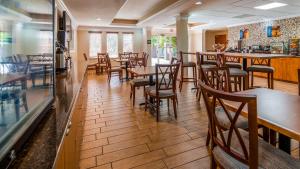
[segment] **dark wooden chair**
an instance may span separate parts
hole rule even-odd
[[[143,52],[142,55],[142,57],[137,59],[138,61],[137,60],[138,65],[142,67],[142,66],[145,67],[147,66],[149,55],[148,53]]]
[[[130,53],[132,52],[126,52],[122,53],[119,53],[119,59],[122,59],[120,60],[125,59],[129,59],[130,57]],[[126,62],[120,62],[120,66],[122,69],[126,69]]]
[[[175,117],[177,120],[177,106],[176,101],[177,103],[176,85],[177,77],[180,65],[180,63],[175,63],[177,64],[156,64],[156,79],[155,77],[156,84],[155,86],[146,88],[145,93],[145,110],[147,110],[148,106],[148,105],[153,109],[156,111],[157,119],[157,121],[159,121],[160,111],[160,101],[163,99],[167,99],[168,103],[168,111],[169,109],[169,100],[170,98],[173,102],[173,108]]]
[[[241,58],[237,57],[225,56],[225,65],[230,68],[235,68],[242,69],[243,65],[242,67],[241,61]]]
[[[210,132],[212,136],[211,163],[211,168],[214,169],[218,167],[224,169],[230,169],[237,168],[241,169],[246,168],[254,169],[263,168],[300,168],[300,161],[292,158],[291,156],[267,143],[258,137],[257,112],[257,100],[256,96],[250,95],[243,95],[230,93],[217,90],[210,87],[201,82],[200,85],[208,115],[210,127]],[[242,114],[242,109],[248,109],[247,113],[248,123],[248,132],[237,127],[238,120]],[[229,123],[229,129],[218,120],[216,108],[221,108],[224,115],[227,119]],[[238,109],[233,114],[229,112],[233,112],[225,105],[225,102],[235,103],[239,105]]]
[[[197,85],[197,66],[195,62],[184,62],[184,57],[188,57],[188,55],[191,55],[196,56],[196,53],[182,52],[181,50],[179,53],[179,60],[181,63],[180,70],[181,68],[180,75],[180,82],[179,87],[180,91],[182,91],[182,87],[184,82],[193,82],[196,89]],[[188,68],[192,68],[193,73],[192,76],[192,77],[185,77],[185,70],[188,71]]]
[[[87,63],[88,61],[87,66],[87,68],[90,69],[95,69],[97,75],[99,72],[99,65],[98,60],[94,62],[92,62],[90,63],[86,54],[87,53],[83,53],[84,58]]]
[[[119,78],[121,81],[123,76],[123,71],[121,67],[113,67],[111,64],[111,62],[108,54],[106,54],[106,58],[107,70],[106,69],[108,76],[108,81],[110,84],[111,77],[116,75],[120,77]]]
[[[229,94],[232,90],[231,89],[230,77],[229,68],[225,67],[217,68],[219,67],[202,67],[203,79],[202,83],[203,82],[210,87],[220,91],[229,92]],[[216,114],[217,117],[220,123],[222,123],[225,130],[225,128],[229,129],[230,123],[226,117],[223,115],[226,115],[222,111],[222,109],[218,108]],[[242,117],[238,119],[237,125],[239,128],[246,129],[248,128],[247,123],[247,119],[246,119]],[[208,147],[210,140],[210,136],[211,136],[210,132],[208,132],[206,144]],[[229,113],[233,114],[233,111]]]
[[[103,73],[103,71],[107,69],[106,58],[107,53],[99,53],[97,54],[98,62],[101,73]]]
[[[271,59],[262,59],[258,58],[260,59],[251,59],[251,66],[248,67],[247,70],[249,77],[251,72],[251,87],[253,87],[254,79],[254,72],[266,73],[267,74],[268,88],[274,89],[274,73],[275,69],[272,67],[271,66]],[[250,80],[250,77],[249,78]]]

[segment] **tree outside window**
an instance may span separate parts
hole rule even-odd
[[[118,34],[116,33],[107,33],[107,52],[111,58],[117,58],[118,56]]]

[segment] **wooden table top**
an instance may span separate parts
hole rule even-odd
[[[258,123],[271,129],[287,136],[293,139],[300,141],[300,96],[288,94],[284,92],[263,88],[259,88],[255,89],[238,92],[240,94],[248,94],[257,96],[257,105]],[[225,104],[230,107],[235,109],[239,106],[239,102],[238,104],[231,102],[226,102]],[[247,114],[247,109],[246,105],[243,112]]]
[[[155,66],[148,66],[146,67],[141,67],[129,68],[128,71],[136,76],[148,76],[157,74],[155,72]]]
[[[211,55],[217,55],[224,54],[226,56],[236,57],[245,58],[255,58],[268,59],[285,58],[298,58],[299,56],[290,55],[284,54],[270,54],[254,53],[239,53],[223,52],[200,52],[200,54]]]
[[[25,79],[27,76],[25,74],[21,74],[18,73],[14,74],[1,74],[0,77],[0,86],[9,83],[20,80]]]

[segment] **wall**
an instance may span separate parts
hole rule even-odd
[[[238,26],[228,28],[228,33],[229,47],[233,47],[237,46],[237,43],[240,37],[240,30],[243,29],[249,29],[249,31],[250,35],[248,39],[244,39],[243,42],[243,47],[247,46],[258,45],[262,45],[269,44],[272,42],[288,42],[289,38],[291,38],[295,36],[300,36],[300,26],[299,28],[300,21],[300,17],[294,17],[296,18],[291,18],[279,20],[256,23]],[[279,37],[273,37],[271,38],[267,37],[267,32],[266,30],[267,26],[272,26],[270,25],[276,26],[280,26],[281,31],[282,35]]]
[[[203,51],[203,35],[202,31],[190,31],[189,36],[189,51],[192,52],[199,52]],[[190,57],[189,60],[192,61],[196,61],[196,58],[194,57]]]
[[[213,50],[213,47],[212,47],[215,43],[215,36],[218,35],[226,35],[228,38],[228,30],[206,30],[205,33],[205,49],[204,49],[205,51],[209,50]]]
[[[134,40],[133,48],[134,52],[143,52],[143,34],[142,29],[120,28],[114,28],[96,27],[79,27],[77,32],[78,38],[78,50],[77,50],[79,55],[83,55],[83,53],[86,53],[89,57],[89,31],[101,31],[102,33],[102,48],[102,52],[106,52],[106,32],[118,32],[119,36],[118,41],[118,47],[119,53],[122,53],[123,39],[122,32],[132,32],[134,33],[133,42]]]

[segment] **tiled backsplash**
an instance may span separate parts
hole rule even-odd
[[[295,37],[295,36],[299,37],[300,35],[300,17],[294,17],[296,18],[291,18],[279,20],[264,22],[251,24],[232,27],[228,28],[228,33],[229,47],[236,47],[239,39],[240,39],[240,30],[248,29],[250,34],[248,39],[243,39],[243,47],[255,45],[268,45],[272,42],[284,42],[286,46],[289,40],[289,39]],[[267,37],[267,26],[280,26],[280,28],[282,35],[279,37]]]

